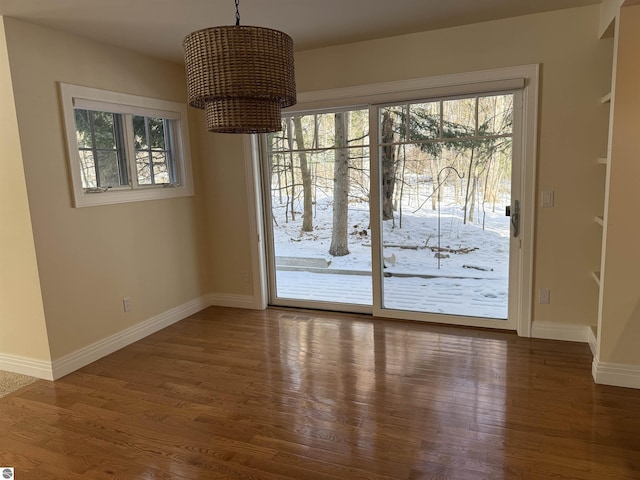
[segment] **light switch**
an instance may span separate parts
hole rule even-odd
[[[542,195],[541,206],[544,207],[553,207],[554,205],[554,191],[542,191]]]

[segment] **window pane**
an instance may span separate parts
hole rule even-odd
[[[313,127],[314,137],[313,148],[332,148],[336,146],[335,133],[335,128],[336,114],[332,113],[328,113],[326,114],[320,114],[315,117]],[[307,119],[310,123],[311,118]]]
[[[93,123],[96,147],[98,148],[111,149],[115,149],[116,145],[114,129],[115,125],[114,118],[114,114],[106,112],[91,112],[93,119]]]
[[[503,95],[484,97],[478,98],[478,126],[479,134],[484,135],[500,135],[512,133],[513,123],[513,94]]]
[[[152,181],[150,163],[150,157],[149,153],[145,151],[136,152],[136,165],[138,184],[143,185],[151,185]]]
[[[168,167],[167,156],[166,152],[153,152],[153,158],[154,166],[153,164],[154,180],[154,184],[163,184],[170,183]]]
[[[76,136],[79,148],[91,148],[92,144],[91,129],[89,119],[89,111],[85,110],[75,109],[76,132]]]
[[[76,125],[76,136],[78,144],[82,184],[82,188],[89,188],[115,186],[127,184],[126,166],[122,163],[126,157],[119,138],[121,132],[120,125],[121,119],[119,114],[81,109],[76,109],[74,113]]]
[[[348,146],[369,146],[369,119],[368,110],[357,110],[355,111],[348,112]]]
[[[401,142],[406,140],[406,107],[404,104],[399,106],[395,106],[385,107],[380,109],[380,143],[388,143]]]
[[[440,101],[436,102],[429,102],[409,105],[410,118],[410,122],[409,126],[410,130],[409,134],[412,141],[419,140],[437,139],[440,135]]]
[[[120,186],[120,176],[118,164],[118,154],[114,151],[97,151],[97,162],[99,177],[98,186],[102,187],[115,186]]]
[[[97,187],[93,151],[81,150],[79,152],[80,160],[80,164],[82,183],[82,188],[88,188]]]
[[[326,148],[333,148],[335,144],[334,114],[312,114],[308,115],[291,117],[290,121],[291,125],[291,149],[296,150]],[[284,143],[289,149],[289,139],[286,138]]]
[[[147,149],[148,145],[145,122],[145,117],[141,116],[134,116],[133,119],[134,137],[135,149]]]
[[[448,138],[466,137],[475,135],[475,118],[476,98],[464,98],[452,100],[443,101],[443,137]]]
[[[171,120],[155,117],[133,116],[136,157],[137,178],[139,185],[149,185],[166,184],[172,182],[173,156],[171,150],[171,144],[169,136]]]
[[[283,118],[281,123],[282,127],[281,131],[266,134],[266,142],[268,151],[280,151],[288,149],[287,138],[288,140],[288,130],[289,122],[288,118]]]
[[[150,142],[151,140],[151,149],[157,149],[166,150],[165,135],[164,120],[160,118],[149,117],[148,119]]]

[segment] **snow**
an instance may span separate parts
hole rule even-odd
[[[432,210],[430,201],[419,209],[414,205],[404,204],[400,226],[399,212],[395,211],[395,219],[383,222],[384,257],[395,257],[395,263],[389,262],[384,270],[383,285],[383,306],[389,309],[503,319],[507,319],[508,288],[509,218],[504,215],[506,199],[493,210],[493,205],[485,205],[484,230],[482,226],[483,213],[478,202],[473,223],[464,224],[462,206],[445,196],[438,209]],[[321,258],[331,262],[326,269],[301,267],[285,270],[281,267],[276,271],[277,296],[281,298],[322,301],[368,305],[372,305],[371,248],[371,230],[367,228],[369,224],[368,204],[364,202],[351,203],[349,207],[349,256],[335,257],[328,254],[331,241],[332,217],[331,197],[317,199],[314,209],[314,232],[301,232],[303,206],[296,203],[296,221],[286,221],[284,205],[280,205],[273,199],[273,211],[276,222],[273,226],[275,253],[277,257]],[[451,250],[471,250],[466,253],[441,252],[447,257],[438,259],[432,249],[439,246]]]

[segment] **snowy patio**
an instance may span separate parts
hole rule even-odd
[[[424,312],[507,319],[507,298],[503,279],[452,278],[440,277],[429,278],[409,277],[385,277],[384,288],[385,308]],[[287,271],[277,270],[278,293],[280,297],[291,299],[372,305],[372,281],[371,274],[351,274],[328,271],[323,274],[299,271]]]
[[[453,203],[441,207],[440,211],[427,209],[404,215],[401,229],[399,220],[383,222],[384,257],[394,257],[394,265],[388,265],[384,270],[383,285],[383,303],[385,308],[423,312],[490,318],[506,319],[508,306],[508,282],[509,218],[504,216],[504,205],[497,205],[494,211],[483,212],[484,224],[470,223],[464,224],[459,206]],[[279,223],[274,229],[277,292],[279,298],[372,305],[371,248],[370,231],[360,227],[369,223],[367,205],[352,205],[349,211],[349,221],[353,228],[349,238],[349,255],[337,258],[327,253],[331,238],[331,206],[328,200],[316,204],[314,232],[300,232],[300,220]]]

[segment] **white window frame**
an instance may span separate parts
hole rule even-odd
[[[60,89],[73,194],[75,208],[82,207],[181,197],[194,195],[186,104],[75,85],[60,83]],[[132,133],[125,125],[125,151],[130,184],[107,189],[106,190],[83,188],[80,167],[80,159],[76,135],[75,108],[103,111],[126,115],[135,115],[171,119],[173,125],[172,134],[175,168],[178,182],[174,184],[158,185],[138,185],[135,169],[135,154]]]

